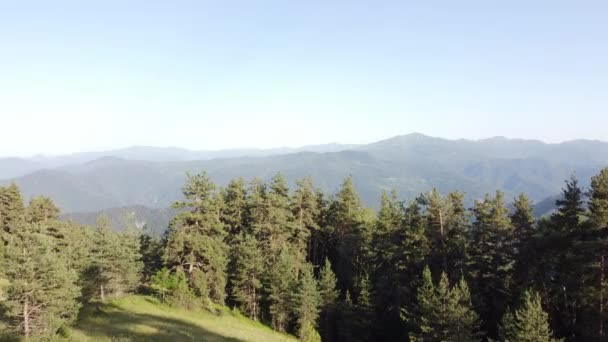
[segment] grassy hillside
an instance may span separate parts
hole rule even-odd
[[[84,308],[79,320],[69,333],[70,340],[75,341],[182,341],[234,342],[245,341],[276,342],[283,341],[296,341],[293,337],[278,333],[263,325],[248,319],[227,309],[220,309],[218,315],[206,312],[196,312],[173,308],[160,304],[155,298],[136,295],[113,301],[98,308],[94,307]]]

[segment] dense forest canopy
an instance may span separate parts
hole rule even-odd
[[[304,341],[558,341],[605,341],[607,299],[606,256],[608,249],[608,168],[593,177],[589,189],[582,189],[574,177],[566,181],[554,215],[535,220],[530,199],[524,193],[515,198],[511,209],[501,191],[487,195],[467,208],[462,192],[442,193],[435,190],[419,195],[414,201],[400,202],[395,191],[383,193],[376,211],[364,205],[349,176],[335,195],[329,196],[318,189],[310,178],[301,179],[293,190],[279,173],[271,181],[234,179],[226,187],[218,188],[205,173],[188,175],[181,200],[173,205],[178,210],[162,238],[138,228],[131,217],[126,218],[127,231],[115,232],[107,219],[101,216],[94,227],[59,220],[59,210],[49,197],[35,197],[26,206],[16,184],[0,188],[0,280],[8,284],[0,294],[0,329],[6,338],[18,336],[42,340],[61,337],[63,329],[76,319],[80,307],[138,291],[155,295],[166,304],[194,309],[213,310],[214,305],[226,305],[277,330],[297,335]]]

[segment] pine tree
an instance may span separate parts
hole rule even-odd
[[[501,323],[501,340],[507,342],[552,342],[557,340],[552,337],[552,333],[548,321],[548,315],[542,308],[540,296],[536,293],[532,294],[526,291],[524,294],[522,306],[513,312],[507,312],[504,317]]]
[[[449,208],[447,204],[435,188],[430,193],[421,198],[426,205],[426,233],[431,244],[431,253],[429,257],[430,268],[437,272],[448,272],[447,236],[448,228],[447,220]]]
[[[246,207],[247,194],[245,187],[245,182],[242,178],[238,178],[230,181],[230,182],[226,188],[222,190],[222,195],[224,204],[221,211],[221,220],[224,225],[230,239],[236,236],[245,229]]]
[[[330,261],[327,259],[325,259],[325,263],[320,272],[319,281],[319,291],[321,295],[321,302],[323,307],[330,307],[336,304],[338,297],[337,283],[337,279],[332,269]]]
[[[164,247],[161,238],[155,236],[148,230],[147,225],[144,225],[139,240],[139,250],[143,266],[142,271],[142,281],[145,283],[150,281],[151,277],[162,268],[163,264],[162,257],[163,259],[163,249]]]
[[[311,323],[307,323],[307,324],[303,326],[300,330],[299,335],[300,336],[299,341],[304,342],[321,342],[321,337],[314,327]]]
[[[470,218],[464,206],[464,197],[462,193],[454,192],[443,198],[435,188],[431,191],[420,199],[426,206],[425,216],[426,220],[426,234],[431,244],[431,253],[429,256],[429,262],[431,269],[434,273],[446,272],[450,280],[454,280],[458,279],[463,275],[467,259],[466,252]]]
[[[376,222],[376,227],[372,241],[372,246],[373,250],[372,255],[374,267],[372,277],[375,287],[379,289],[377,300],[381,307],[385,308],[389,305],[394,302],[393,289],[397,282],[397,275],[394,271],[394,261],[397,251],[397,245],[395,239],[396,232],[401,226],[404,219],[401,203],[398,202],[396,193],[394,190],[390,195],[385,192],[382,193],[380,208]]]
[[[371,293],[371,286],[369,277],[366,273],[364,276],[360,277],[357,288],[358,290],[357,305],[367,308],[372,308]]]
[[[265,230],[260,232],[259,240],[270,259],[270,264],[274,261],[280,252],[286,246],[290,245],[292,255],[298,256],[300,261],[304,261],[302,254],[298,252],[295,246],[291,246],[290,240],[294,235],[295,227],[293,214],[291,210],[289,192],[284,176],[279,173],[272,178],[267,195],[268,203],[268,223]]]
[[[449,341],[462,342],[479,341],[479,319],[473,308],[467,284],[463,279],[456,285],[451,288],[446,273],[441,274],[440,280],[436,286],[433,283],[430,270],[427,266],[423,272],[422,283],[417,292],[417,304],[416,311],[409,316],[417,330],[410,334],[410,341]]]
[[[469,263],[468,272],[475,295],[474,302],[484,320],[483,330],[487,331],[490,337],[497,337],[497,329],[499,321],[511,297],[514,259],[513,250],[513,230],[503,198],[503,193],[498,190],[494,199],[487,195],[483,201],[477,201],[474,206],[473,211],[475,218],[472,230],[472,240],[469,253],[471,257]]]
[[[31,199],[27,208],[26,213],[26,217],[28,222],[32,223],[36,223],[45,222],[51,220],[58,220],[60,212],[59,208],[57,208],[52,200],[48,197],[43,196],[39,196]]]
[[[390,312],[391,326],[394,334],[398,334],[399,330],[404,328],[401,323],[401,309],[405,308],[407,311],[412,312],[417,308],[414,307],[417,297],[417,289],[421,286],[420,275],[426,267],[426,263],[430,250],[430,244],[425,231],[426,227],[419,200],[414,200],[409,203],[405,209],[404,214],[404,220],[402,225],[396,232],[394,239],[397,249],[393,261],[394,269],[392,272],[397,276],[394,284],[389,290],[393,292],[395,300],[386,306],[386,310]],[[385,289],[378,289],[378,292],[388,291]]]
[[[573,176],[566,182],[566,186],[562,192],[562,197],[555,202],[558,209],[557,213],[552,218],[556,226],[563,231],[568,232],[573,232],[580,229],[581,218],[584,214],[583,201],[583,192],[578,184],[578,180]]]
[[[370,340],[375,323],[374,316],[374,306],[372,300],[372,292],[371,283],[367,274],[358,277],[357,286],[357,297],[356,304],[354,307],[355,317],[352,323],[353,328],[352,328],[359,340],[366,341]]]
[[[268,292],[269,310],[273,329],[283,332],[285,332],[293,316],[294,310],[293,300],[294,301],[293,294],[296,293],[297,277],[298,272],[296,259],[286,247],[279,254],[278,258],[269,272],[266,291]]]
[[[534,234],[534,216],[532,207],[530,201],[526,195],[522,193],[513,202],[514,211],[510,216],[514,231],[514,236],[515,240],[519,246],[524,245],[527,241],[531,239]]]
[[[557,210],[544,225],[541,238],[542,242],[541,248],[537,248],[539,253],[539,264],[542,268],[537,277],[545,285],[546,291],[542,294],[547,297],[548,307],[552,309],[551,314],[556,322],[555,329],[557,335],[574,339],[576,335],[581,335],[585,333],[585,329],[581,324],[579,304],[583,299],[585,271],[579,267],[581,255],[586,253],[580,250],[580,242],[583,231],[582,221],[584,216],[583,197],[583,192],[576,179],[573,175],[566,183],[565,187],[562,191],[562,196],[556,202]]]
[[[86,272],[88,281],[86,286],[89,293],[96,293],[103,302],[109,297],[116,297],[132,291],[137,287],[141,274],[142,265],[139,250],[139,237],[129,232],[120,234],[112,232],[110,225],[109,220],[106,216],[101,216],[97,222],[97,228],[94,237],[94,243],[91,250],[92,258],[92,264]]]
[[[513,245],[515,252],[514,279],[515,289],[522,291],[535,283],[533,274],[536,272],[538,258],[535,246],[537,230],[536,229],[533,208],[527,196],[522,193],[514,200],[513,205],[514,209],[510,216],[511,222],[513,226]]]
[[[606,313],[608,305],[608,280],[606,274],[608,270],[608,223],[608,168],[604,168],[598,175],[592,177],[589,195],[589,219],[586,225],[582,243],[578,247],[578,253],[584,266],[588,271],[582,277],[586,287],[583,305],[588,313],[585,320],[591,325],[585,330],[589,339],[596,339],[603,342],[606,338],[605,325],[608,317]]]
[[[471,220],[470,214],[465,207],[464,200],[464,194],[459,192],[450,192],[446,198],[448,209],[448,215],[446,220],[448,228],[447,233],[446,253],[447,257],[447,271],[448,278],[452,281],[456,281],[464,276],[468,259],[467,251],[469,247],[470,224]]]
[[[254,178],[250,183],[247,192],[245,218],[247,233],[255,235],[258,239],[262,237],[261,232],[268,230],[269,220],[269,213],[268,215],[269,205],[267,195],[268,190],[266,185],[260,178]]]
[[[435,325],[441,324],[440,315],[441,300],[437,295],[435,286],[433,283],[430,269],[426,266],[422,275],[422,282],[417,291],[416,300],[416,310],[412,313],[406,312],[406,318],[411,321],[412,325],[416,327],[416,332],[410,333],[410,341],[441,341],[441,331],[435,328]]]
[[[34,337],[41,339],[50,339],[62,325],[70,323],[76,316],[79,306],[77,299],[80,294],[79,288],[76,284],[77,278],[76,272],[69,269],[65,256],[55,250],[52,237],[38,232],[39,228],[31,225],[12,225],[13,236],[6,249],[6,255],[2,270],[3,275],[9,282],[7,299],[0,304],[6,309],[5,315],[9,318],[9,325],[19,334],[27,338]]]
[[[319,219],[320,211],[312,179],[307,177],[296,182],[297,186],[292,201],[292,210],[295,223],[294,235],[292,238],[294,246],[306,256],[306,260],[310,261],[314,264],[318,257],[319,252],[318,247],[314,242],[318,240],[320,232]]]
[[[119,267],[122,273],[123,273],[120,285],[120,292],[126,293],[133,292],[139,286],[141,279],[143,267],[142,257],[140,251],[141,230],[134,225],[129,225],[125,231],[120,233],[116,233],[118,236],[118,240],[117,251],[120,262]]]
[[[151,277],[150,284],[152,289],[155,290],[161,301],[170,305],[188,308],[192,308],[196,305],[197,301],[193,292],[188,284],[188,280],[185,273],[182,268],[178,266],[175,272],[170,272],[167,268],[163,268],[158,271]]]
[[[188,175],[186,185],[182,190],[186,201],[175,203],[175,208],[189,208],[190,210],[179,214],[173,219],[168,233],[164,259],[169,266],[182,266],[186,272],[192,287],[198,290],[198,295],[204,297],[209,296],[212,301],[220,304],[224,303],[227,278],[228,248],[225,242],[226,233],[220,219],[221,199],[216,187],[204,172],[198,175]]]
[[[264,270],[264,258],[258,246],[257,240],[251,235],[245,235],[241,234],[236,238],[234,246],[232,250],[232,263],[231,268],[233,271],[230,278],[232,297],[242,311],[250,318],[257,321],[260,309],[260,301],[262,293],[262,277]]]
[[[335,269],[340,290],[353,290],[355,286],[355,277],[364,262],[365,255],[361,255],[362,237],[360,233],[360,229],[363,209],[360,198],[354,187],[352,177],[348,177],[343,183],[330,210],[330,224],[333,228],[333,238],[336,244],[333,251],[331,259]]]
[[[317,219],[319,227],[317,234],[313,234],[311,237],[313,247],[313,251],[316,251],[315,255],[311,257],[311,260],[315,266],[322,266],[325,259],[331,257],[330,249],[335,245],[335,241],[333,241],[334,233],[333,228],[330,223],[331,216],[330,215],[330,202],[322,190],[317,189],[315,195],[318,211],[319,213]]]
[[[313,273],[313,268],[311,264],[306,264],[302,269],[296,294],[296,303],[297,307],[296,311],[298,319],[297,320],[301,339],[307,326],[311,326],[316,327],[317,321],[319,314],[322,298],[319,290],[318,285]]]
[[[468,285],[463,277],[450,291],[447,305],[449,314],[448,330],[452,340],[456,342],[480,341],[480,322],[478,314],[474,310]]]
[[[21,225],[25,219],[25,209],[20,190],[15,183],[11,183],[8,187],[0,187],[0,237],[6,245],[10,238],[9,234],[14,233],[14,230],[21,226]]]
[[[356,324],[355,322],[357,318],[356,316],[355,307],[349,290],[345,290],[343,302],[342,300],[337,307],[336,318],[336,340],[339,341],[362,341],[357,334]]]
[[[321,299],[321,319],[320,330],[325,340],[331,340],[331,338],[333,331],[331,322],[334,317],[339,294],[337,288],[337,278],[332,270],[330,261],[326,258],[324,264],[319,273],[319,291]]]

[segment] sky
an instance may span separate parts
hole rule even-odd
[[[438,137],[478,139],[495,136],[538,139],[552,143],[579,138],[608,140],[608,2],[579,0],[493,1],[359,1],[353,0],[261,1],[153,1],[149,0],[57,1],[0,0],[0,156],[64,153],[119,148],[133,145],[174,146],[202,150],[247,147],[263,148],[336,142],[365,143],[415,131]]]

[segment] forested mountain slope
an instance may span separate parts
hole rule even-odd
[[[179,198],[179,188],[184,181],[186,172],[207,171],[213,180],[222,186],[235,177],[270,179],[277,172],[283,173],[292,186],[297,179],[307,176],[313,177],[320,188],[329,193],[335,192],[346,173],[352,175],[365,203],[372,204],[384,189],[396,189],[402,198],[409,199],[434,187],[443,193],[456,190],[465,191],[467,203],[497,189],[504,190],[508,200],[525,191],[536,202],[557,194],[565,179],[574,173],[584,181],[608,164],[608,143],[593,141],[575,141],[559,144],[547,144],[537,141],[496,138],[476,141],[433,138],[419,134],[410,134],[339,152],[302,152],[261,157],[246,157],[203,160],[169,161],[137,160],[106,157],[80,164],[70,165],[50,170],[41,170],[13,179],[21,188],[26,198],[39,194],[52,196],[64,212],[92,212],[108,208],[135,205],[164,209]],[[7,184],[11,180],[5,179],[0,184]]]

